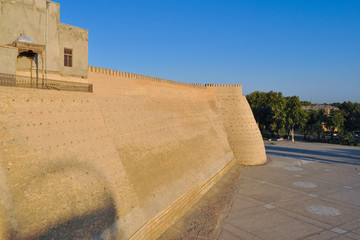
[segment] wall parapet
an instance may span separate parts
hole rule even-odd
[[[240,84],[206,84],[203,86],[210,87],[242,87],[242,85]]]
[[[97,67],[93,66],[89,66],[89,70],[90,72],[99,73],[112,76],[125,77],[123,78],[135,79],[151,81],[156,82],[165,83],[174,85],[178,85],[187,87],[202,88],[204,89],[210,87],[242,87],[242,85],[240,84],[210,84],[188,83],[183,83],[165,79],[147,76],[145,75],[137,74],[126,72],[119,71],[110,69]]]
[[[137,74],[126,72],[103,68],[91,66],[89,66],[89,71],[92,72],[106,74],[106,75],[122,77],[132,79],[139,80],[143,80],[155,82],[164,83],[188,87],[199,88],[206,88],[204,85],[200,84],[193,84],[183,83],[165,79],[147,76],[145,75]]]

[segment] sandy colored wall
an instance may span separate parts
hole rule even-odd
[[[4,0],[0,2],[0,32],[2,33],[0,36],[0,44],[11,44],[20,34],[24,34],[32,39],[35,43],[40,44],[45,44],[45,37],[43,33],[45,32],[46,20],[46,5],[44,0],[24,0],[26,1],[18,0]],[[54,5],[54,9],[52,9],[53,14],[59,13],[59,4]],[[48,25],[52,28],[57,29],[57,27],[55,23],[56,19],[50,21],[55,25]]]
[[[0,177],[0,239],[30,239],[40,237],[66,238],[76,234],[85,238],[110,235],[119,239],[129,239],[154,238],[172,224],[193,204],[237,161],[251,163],[250,158],[257,163],[265,160],[265,155],[254,155],[249,151],[232,151],[234,147],[247,148],[246,142],[235,143],[241,134],[253,134],[254,128],[244,128],[234,135],[229,129],[230,109],[224,106],[224,101],[230,102],[236,109],[240,103],[237,113],[249,116],[237,118],[251,126],[251,115],[238,88],[235,100],[225,100],[225,92],[221,99],[215,100],[221,89],[178,83],[160,79],[96,68],[89,68],[89,81],[94,84],[94,93],[79,93],[6,87],[0,87]],[[259,137],[253,144],[264,145]]]
[[[242,95],[241,85],[236,87],[209,87],[208,91],[214,92],[214,98],[217,109],[219,109],[223,121],[223,125],[227,134],[228,140],[232,150],[237,159],[243,164],[248,165],[256,165],[264,163],[266,159],[264,144],[260,143],[262,138],[262,137],[250,107],[245,96]]]
[[[16,64],[17,49],[16,48],[0,45],[0,73],[11,74],[15,74]]]
[[[32,39],[37,44],[45,45],[46,14],[46,0],[5,0],[0,2],[0,44],[11,44],[18,37],[23,34]],[[49,9],[49,20],[48,58],[48,69],[51,71],[59,71],[59,34],[58,27],[60,19],[60,5],[51,1]],[[20,68],[25,67],[20,62]]]
[[[64,75],[80,76],[87,79],[88,69],[88,32],[87,30],[68,25],[66,24],[60,23],[59,27],[60,35],[60,41],[59,39],[60,47],[60,54],[59,52],[60,60],[60,73]],[[73,50],[72,67],[64,67],[64,48],[69,48]]]
[[[87,76],[88,66],[88,31],[80,28],[60,23],[60,4],[51,1],[49,8],[49,15],[47,57],[48,79],[65,80],[81,82],[85,82]],[[22,33],[31,39],[36,44],[45,45],[46,19],[46,0],[1,0],[0,5],[0,44],[5,45],[12,44]],[[30,75],[30,63],[28,59],[24,57],[17,59],[17,74],[26,76]],[[64,66],[64,47],[73,49],[73,67],[69,68]],[[40,73],[42,68],[42,61],[39,55],[38,62],[38,68]],[[33,66],[34,72],[36,67],[34,62]]]

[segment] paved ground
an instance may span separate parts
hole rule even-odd
[[[218,239],[274,240],[297,239],[360,239],[360,148],[336,145],[298,142],[294,144],[290,142],[265,142],[267,153],[270,160],[266,165],[254,167],[247,167],[243,173],[236,193],[231,200],[231,205],[220,225],[220,232]]]

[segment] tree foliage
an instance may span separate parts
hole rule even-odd
[[[272,134],[273,135],[277,134],[280,135],[284,135],[286,132],[286,100],[283,96],[281,92],[276,92],[270,91],[267,95],[267,101],[268,107],[267,116],[266,121],[267,119],[268,128]]]
[[[304,120],[305,115],[301,107],[301,103],[299,97],[295,96],[288,98],[284,97],[281,92],[277,92],[271,91],[267,93],[257,91],[247,95],[247,99],[254,114],[255,119],[258,124],[261,131],[269,130],[272,136],[277,135],[284,135],[288,132],[292,131],[302,125]]]
[[[246,96],[254,115],[256,121],[262,133],[269,132],[272,136],[279,135],[283,136],[287,134],[292,136],[294,140],[294,131],[299,130],[304,133],[304,138],[308,140],[312,136],[318,140],[322,139],[325,140],[325,135],[330,133],[333,137],[335,133],[343,135],[350,135],[360,131],[360,103],[345,102],[341,103],[334,103],[330,105],[339,108],[328,112],[318,109],[303,110],[302,106],[308,106],[313,105],[308,101],[300,101],[299,96],[284,97],[281,92],[262,92],[256,91]]]
[[[343,129],[345,119],[344,116],[344,112],[341,110],[335,110],[330,113],[331,114],[325,115],[325,125],[328,130],[329,128],[329,130],[331,134],[331,137],[332,139],[336,130],[339,134],[340,133],[344,130]]]
[[[301,101],[301,105],[304,106],[310,106],[313,104],[309,101]]]
[[[286,97],[286,106],[285,110],[286,118],[286,127],[288,134],[291,133],[292,139],[293,142],[294,140],[294,130],[303,128],[304,127],[306,118],[304,110],[302,110],[302,105],[298,96],[294,96],[290,97]]]
[[[304,138],[306,139],[310,139],[310,136],[316,136],[319,141],[321,139],[320,138],[323,134],[323,128],[322,124],[324,120],[324,115],[325,115],[323,110],[317,110],[311,109],[305,112],[305,119],[301,129],[304,134]]]
[[[247,99],[253,112],[256,121],[261,131],[265,130],[267,125],[266,120],[266,116],[268,109],[266,109],[267,107],[267,93],[263,92],[256,91],[252,93],[248,95],[247,94]]]
[[[349,101],[341,104],[339,106],[340,109],[343,110],[344,118],[345,116],[344,123],[344,127],[346,132],[351,132],[360,131],[360,103],[353,103]]]

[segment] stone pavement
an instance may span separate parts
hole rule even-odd
[[[243,173],[237,191],[234,195],[230,206],[220,225],[219,239],[273,240],[314,239],[347,239],[351,240],[360,239],[360,148],[347,146],[313,143],[297,142],[293,143],[286,141],[282,142],[265,142],[269,162],[263,166],[247,167]]]

